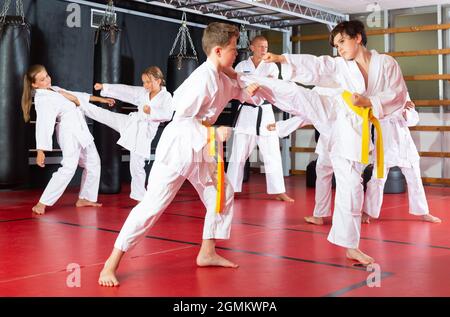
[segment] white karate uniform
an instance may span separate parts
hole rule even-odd
[[[176,111],[172,122],[167,125],[163,132],[157,147],[155,161],[150,173],[148,189],[142,201],[132,209],[115,243],[115,248],[126,251],[136,244],[145,233],[156,221],[175,196],[184,181],[188,179],[197,191],[206,208],[206,212],[203,233],[203,239],[228,239],[230,234],[230,228],[233,212],[233,190],[226,179],[224,207],[222,213],[216,213],[215,209],[217,193],[214,176],[211,171],[214,161],[207,153],[207,128],[201,123],[204,121],[213,124],[223,109],[231,99],[238,99],[242,101],[254,102],[239,85],[238,81],[232,80],[222,73],[217,71],[216,67],[211,61],[207,60],[192,73],[174,93],[173,104]]]
[[[245,163],[257,144],[259,149],[261,158],[264,163],[267,189],[267,193],[272,194],[277,194],[284,193],[285,189],[279,139],[275,131],[270,131],[266,129],[267,125],[276,121],[275,120],[272,104],[266,103],[258,107],[254,107],[242,105],[239,114],[234,131],[231,154],[227,170],[227,175],[232,186],[235,192],[241,192],[244,174],[244,169]],[[279,69],[275,63],[269,63],[261,62],[256,69],[251,57],[237,64],[235,70],[241,73],[254,74],[265,77],[278,78],[279,74]],[[256,129],[259,107],[263,108],[262,109],[261,123],[259,128],[260,134],[257,136]]]
[[[367,184],[367,188],[363,207],[363,211],[374,218],[378,218],[380,213],[383,200],[383,193],[389,170],[392,167],[398,166],[405,177],[408,187],[409,213],[415,215],[424,215],[429,214],[429,210],[421,177],[419,161],[420,157],[409,130],[408,126],[415,126],[419,120],[419,115],[415,109],[401,109],[381,120],[380,120],[383,136],[385,165],[384,178],[377,179],[374,172],[371,179]],[[406,121],[403,115],[403,111],[406,111]]]
[[[103,88],[101,92],[101,96],[114,98],[138,106],[138,112],[132,112],[128,115],[119,113],[112,112],[88,103],[82,105],[82,109],[87,116],[110,127],[120,133],[120,137],[117,143],[130,151],[130,160],[131,188],[130,197],[135,200],[140,201],[144,197],[146,176],[145,167],[145,160],[150,160],[152,141],[157,132],[160,122],[169,121],[173,114],[173,109],[171,103],[172,97],[165,87],[161,87],[161,91],[150,100],[150,93],[143,87],[132,86],[117,84],[103,84]],[[150,114],[146,114],[143,110],[145,105],[149,106],[151,110]]]
[[[330,135],[329,144],[330,154],[337,184],[332,227],[328,237],[330,242],[346,248],[358,248],[361,222],[361,211],[364,197],[361,176],[364,164],[360,163],[361,158],[362,130],[362,119],[347,106],[340,94],[333,97],[321,96],[316,92],[304,88],[288,82],[271,80],[242,75],[241,79],[245,81],[255,81],[265,86],[259,89],[266,99],[281,109],[292,114],[305,116],[322,134]],[[400,68],[395,60],[391,57],[372,50],[369,70],[368,87],[365,87],[365,80],[355,61],[347,61],[340,57],[335,58],[327,56],[318,57],[306,54],[294,55],[286,55],[287,63],[282,65],[282,72],[283,78],[293,80],[307,85],[314,84],[318,85],[325,80],[329,79],[335,82],[343,89],[363,95],[371,100],[373,116],[380,119],[405,105],[407,94],[407,89]],[[336,118],[330,130],[329,123],[332,117]]]
[[[55,128],[58,142],[62,151],[63,158],[61,162],[61,167],[53,174],[42,195],[39,202],[47,206],[52,206],[60,197],[70,182],[76,171],[78,165],[84,169],[82,176],[79,198],[88,200],[93,202],[97,201],[100,178],[100,159],[91,134],[89,130],[84,116],[80,109],[72,102],[59,93],[60,88],[55,86],[51,90],[43,89],[37,89],[35,92],[34,102],[37,115],[36,122],[36,148],[45,151],[53,151],[53,143],[52,136]],[[89,98],[88,94],[72,92],[68,92],[87,102]]]

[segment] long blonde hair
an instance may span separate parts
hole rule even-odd
[[[26,123],[30,120],[30,113],[32,102],[32,93],[33,89],[32,85],[35,81],[37,74],[43,71],[46,71],[45,66],[36,64],[38,65],[32,65],[24,76],[22,99],[21,105],[22,104],[23,117]]]
[[[151,66],[147,68],[142,72],[142,75],[152,76],[156,79],[160,79],[161,81],[161,86],[166,86],[166,82],[163,74],[160,68],[156,66]]]

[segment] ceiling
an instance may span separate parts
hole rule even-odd
[[[318,22],[333,26],[342,21],[347,20],[349,14],[368,12],[378,9],[382,10],[386,10],[445,4],[450,4],[450,0],[348,0],[346,1],[340,0],[230,0],[130,0],[134,2],[146,3],[166,8],[174,9],[238,23],[253,28],[259,28],[276,30],[285,32],[290,30],[292,26],[297,25],[314,22]]]

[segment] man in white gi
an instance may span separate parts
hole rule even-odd
[[[244,164],[257,144],[264,164],[266,180],[267,194],[276,194],[278,200],[293,202],[294,200],[287,195],[285,188],[283,174],[279,139],[276,132],[266,129],[267,124],[275,122],[275,119],[271,103],[266,103],[260,106],[256,106],[244,103],[239,108],[233,137],[231,157],[228,165],[227,174],[229,180],[235,192],[241,192],[244,173]],[[279,74],[279,69],[275,63],[268,63],[262,62],[262,57],[267,53],[268,47],[268,42],[266,38],[260,35],[252,39],[250,47],[253,55],[246,60],[239,63],[235,68],[236,72],[261,76],[272,78],[278,78]]]

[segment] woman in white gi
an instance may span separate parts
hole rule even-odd
[[[37,204],[31,209],[35,214],[44,215],[46,206],[51,206],[60,198],[76,171],[78,165],[84,168],[82,176],[79,198],[76,203],[76,207],[91,206],[101,206],[97,201],[100,176],[100,159],[84,116],[78,106],[82,100],[86,102],[91,101],[113,104],[114,100],[92,96],[84,93],[68,92],[51,85],[51,79],[43,65],[35,65],[30,67],[24,78],[24,84],[22,100],[22,108],[25,122],[29,122],[33,93],[35,107],[37,116],[35,128],[36,132],[37,166],[45,167],[45,151],[53,151],[52,136],[55,129],[58,142],[62,151],[61,167],[52,176]]]
[[[149,228],[152,227],[173,199],[186,179],[194,186],[206,208],[202,243],[196,261],[198,266],[216,266],[236,268],[236,264],[218,255],[215,250],[215,239],[229,239],[230,229],[233,212],[233,188],[224,177],[223,206],[221,212],[216,211],[219,182],[213,171],[214,159],[208,155],[210,146],[216,140],[219,145],[230,136],[230,129],[225,127],[209,128],[217,119],[220,113],[232,98],[253,103],[260,103],[249,97],[259,86],[251,85],[245,89],[239,85],[239,81],[228,78],[222,71],[226,68],[231,68],[237,54],[236,43],[239,33],[235,26],[214,22],[205,29],[202,40],[203,48],[208,59],[194,71],[174,93],[173,104],[176,111],[172,122],[167,125],[157,146],[155,160],[149,176],[149,185],[143,199],[130,213],[115,243],[114,248],[101,273],[98,281],[101,286],[119,286],[116,272],[123,254],[135,246]],[[214,131],[217,135],[216,139],[211,136]]]
[[[130,197],[137,201],[141,201],[145,193],[145,184],[146,178],[145,165],[145,161],[150,159],[152,141],[157,132],[158,127],[161,122],[172,120],[173,110],[171,105],[172,97],[165,87],[165,82],[163,74],[159,68],[154,65],[144,70],[141,75],[143,87],[132,86],[117,84],[95,84],[94,89],[101,90],[101,96],[113,98],[138,106],[138,112],[132,112],[128,115],[109,111],[91,104],[82,104],[81,108],[87,116],[94,120],[104,124],[110,127],[120,133],[120,137],[117,143],[130,151],[130,162],[129,166],[131,177],[131,188]]]
[[[370,217],[375,218],[379,217],[380,212],[383,200],[383,194],[384,188],[390,167],[399,166],[407,182],[409,206],[409,213],[413,215],[419,216],[425,221],[435,223],[441,223],[440,219],[430,214],[421,177],[420,167],[419,162],[420,158],[408,127],[418,125],[419,117],[414,104],[409,100],[405,107],[380,120],[383,136],[385,164],[384,165],[384,177],[380,179],[375,177],[375,172],[367,185],[363,207],[363,214],[362,219],[363,223],[370,223]]]
[[[362,252],[359,248],[361,221],[361,212],[364,196],[361,175],[369,148],[362,153],[362,145],[371,144],[366,134],[363,140],[363,119],[356,111],[363,112],[372,118],[379,119],[403,107],[406,101],[407,89],[398,63],[390,56],[371,51],[365,47],[367,40],[363,24],[359,21],[346,21],[338,24],[331,33],[330,44],[337,49],[340,57],[323,56],[319,57],[305,54],[293,55],[277,55],[269,53],[262,59],[271,62],[281,62],[283,78],[306,84],[320,85],[321,80],[331,79],[351,95],[345,94],[324,98],[315,92],[290,83],[262,78],[250,78],[246,80],[255,81],[265,86],[260,89],[267,97],[276,106],[295,115],[302,115],[312,122],[322,135],[329,129],[327,122],[332,107],[337,112],[330,136],[330,154],[337,184],[332,225],[328,238],[330,242],[347,249],[346,256],[365,265],[373,263],[374,259]],[[369,108],[368,112],[363,108]]]
[[[258,107],[251,105],[241,104],[238,113],[238,118],[234,130],[231,155],[227,170],[227,176],[235,192],[241,192],[244,173],[244,166],[246,161],[257,144],[264,164],[267,190],[267,194],[276,194],[278,200],[293,202],[294,200],[285,193],[285,189],[279,140],[275,132],[266,129],[267,124],[275,121],[275,119],[271,104],[266,103]],[[279,74],[279,69],[275,63],[268,63],[262,62],[262,57],[267,53],[268,47],[268,40],[263,36],[257,36],[251,40],[250,50],[254,54],[246,60],[242,61],[236,66],[235,71],[243,73],[248,73],[271,78],[278,78]],[[260,123],[258,127],[258,113],[261,113]]]

